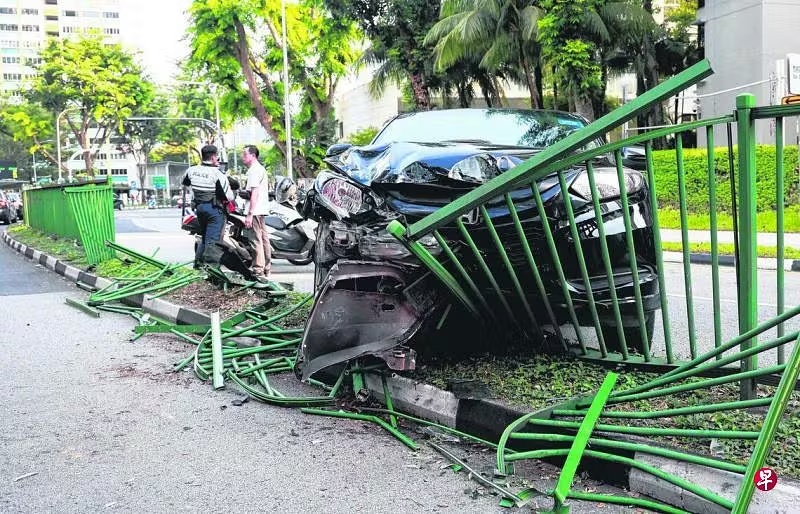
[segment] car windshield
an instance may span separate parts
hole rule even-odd
[[[389,122],[373,141],[374,144],[385,144],[393,142],[410,142],[425,143],[458,142],[503,146],[512,146],[532,148],[543,148],[551,145],[577,130],[585,126],[584,119],[568,113],[550,111],[486,109],[453,109],[412,113],[401,115]]]

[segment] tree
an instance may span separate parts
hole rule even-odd
[[[275,144],[274,148],[285,157],[287,153],[283,106],[284,89],[280,73],[282,65],[282,39],[278,30],[281,21],[279,0],[220,0],[213,2],[195,0],[190,9],[192,20],[189,34],[192,51],[190,66],[226,91],[223,99],[226,109],[236,117],[255,116]],[[333,135],[332,102],[339,78],[347,73],[357,59],[357,34],[353,23],[334,16],[325,9],[321,0],[303,0],[287,5],[288,50],[292,83],[301,100],[297,123],[293,125],[293,139],[299,139],[292,159],[300,175],[310,173],[309,160],[320,162],[320,149]]]
[[[427,32],[425,44],[434,45],[435,61],[438,70],[447,70],[457,65],[477,61],[479,68],[496,75],[504,72],[519,77],[529,90],[531,107],[542,108],[542,71],[539,60],[538,23],[543,13],[539,7],[526,0],[444,0],[441,9],[441,19]]]
[[[430,50],[424,46],[425,35],[439,18],[439,3],[426,0],[325,0],[325,3],[334,15],[355,21],[370,41],[370,46],[364,54],[364,63],[376,66],[373,80],[370,85],[372,93],[377,96],[381,94],[387,84],[394,83],[401,86],[406,81],[409,85],[416,110],[426,110],[432,108],[431,91],[435,89],[439,80],[432,60]]]
[[[78,39],[50,39],[41,54],[42,62],[25,97],[30,102],[41,106],[55,117],[67,107],[75,108],[75,116],[66,115],[65,120],[81,148],[92,149],[90,128],[96,128],[99,141],[106,141],[115,127],[119,127],[122,120],[130,116],[138,106],[148,102],[153,89],[146,81],[139,66],[134,60],[134,56],[117,44],[108,44],[98,35],[87,35]],[[84,157],[87,173],[93,174],[93,152],[84,152]]]
[[[38,152],[53,163],[57,164],[56,152],[54,150],[54,133],[53,116],[42,107],[36,104],[26,103],[11,103],[5,102],[0,105],[0,133],[18,145],[24,148],[31,154]]]
[[[137,163],[137,175],[139,187],[143,187],[144,181],[143,173],[146,169],[149,161],[149,156],[155,146],[167,139],[166,135],[173,132],[168,129],[175,124],[167,120],[152,120],[124,120],[122,128],[122,132],[128,142],[120,147],[122,151],[133,155]],[[164,94],[156,93],[150,102],[140,106],[134,113],[134,118],[161,118],[168,117],[170,113],[170,104],[168,99]]]

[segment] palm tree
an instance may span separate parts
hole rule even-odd
[[[477,60],[480,68],[494,74],[503,69],[513,68],[529,90],[532,108],[540,108],[542,104],[542,72],[540,64],[540,49],[537,39],[537,25],[542,11],[529,0],[443,0],[439,20],[430,30],[425,38],[425,44],[434,45],[435,65],[438,70],[445,70],[463,61]]]

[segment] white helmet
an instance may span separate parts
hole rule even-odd
[[[275,199],[279,204],[287,201],[291,202],[295,202],[297,197],[297,190],[294,182],[291,178],[283,176],[285,177],[277,177],[275,189]]]

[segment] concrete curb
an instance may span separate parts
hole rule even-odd
[[[2,232],[2,239],[8,246],[35,262],[75,283],[79,282],[97,288],[103,288],[111,284],[109,280],[81,270],[24,244],[16,240],[6,232]],[[210,324],[210,317],[203,313],[174,304],[160,298],[150,298],[145,295],[137,295],[124,299],[123,303],[135,307],[140,307],[147,313],[165,321],[176,324]]]
[[[489,440],[498,440],[508,425],[529,412],[514,408],[493,400],[481,399],[458,398],[451,392],[404,377],[394,376],[386,379],[395,407],[404,412]],[[638,452],[631,457],[636,461],[664,470],[691,483],[701,485],[721,496],[733,501],[742,479],[739,475],[728,472]],[[631,492],[641,494],[688,511],[702,514],[728,512],[716,505],[676,486],[635,468],[629,468],[622,485]],[[748,514],[797,513],[797,503],[800,498],[800,482],[781,477],[776,488],[767,493],[756,490]],[[368,375],[366,385],[376,400],[383,401],[384,395],[380,378]],[[601,474],[607,469],[603,466],[594,469],[587,467],[587,472],[599,481],[608,481],[608,477]]]
[[[695,264],[711,265],[711,254],[699,253],[690,253],[690,263]],[[761,257],[757,259],[757,269],[773,270],[777,270],[777,260],[773,258],[765,258]],[[679,252],[663,251],[664,262],[683,263],[683,254]],[[787,271],[800,271],[800,260],[785,259],[783,268]],[[735,266],[735,260],[733,256],[729,255],[719,255],[719,265],[729,267]]]

